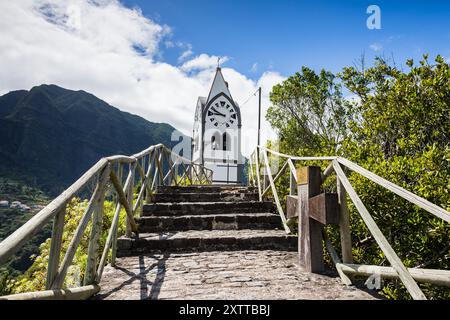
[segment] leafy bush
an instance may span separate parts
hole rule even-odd
[[[34,262],[30,268],[22,275],[8,281],[7,288],[13,293],[18,293],[45,290],[45,286],[50,247],[51,239],[47,239],[44,243],[41,244],[39,254],[33,257]],[[64,287],[71,287],[78,286],[83,283],[84,276],[87,260],[89,237],[91,230],[91,222],[84,233],[73,260],[72,266],[69,269]],[[61,262],[84,212],[89,201],[77,198],[73,198],[67,205],[64,231],[62,239],[62,247]],[[104,207],[103,224],[100,242],[100,249],[104,247],[109,229],[111,225],[114,214],[115,207],[113,201],[104,201]],[[125,234],[125,212],[123,208],[120,217],[118,227],[118,236]]]
[[[279,131],[281,152],[299,155],[339,155],[347,158],[392,182],[446,209],[450,209],[449,185],[450,167],[450,66],[438,55],[435,60],[435,64],[431,64],[426,54],[416,67],[411,59],[407,61],[408,71],[402,71],[378,57],[373,67],[361,70],[354,67],[344,68],[338,78],[323,70],[319,75],[307,68],[274,88],[271,97],[272,105],[266,119]],[[418,267],[450,270],[450,225],[381,187],[358,174],[348,172],[351,183],[387,239],[407,267]],[[349,202],[353,247],[353,253],[356,263],[380,265],[390,265],[360,218],[354,206]],[[382,293],[391,298],[402,299],[411,298],[399,280],[387,282]],[[450,299],[450,289],[420,284],[428,298],[441,299]],[[326,129],[335,125],[333,130],[318,130],[315,123],[322,114]],[[354,95],[352,99],[345,99],[337,88],[344,87]],[[333,100],[338,107],[339,112],[332,108],[318,108],[317,103],[330,105]],[[336,232],[331,236],[336,247],[340,246]],[[337,121],[343,126],[336,126],[333,121]],[[317,95],[326,98],[316,99]]]

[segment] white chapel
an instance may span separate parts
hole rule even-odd
[[[233,99],[229,90],[228,85],[224,78],[220,68],[218,66],[208,97],[199,97],[197,103],[194,120],[192,150],[192,162],[202,164],[213,171],[213,184],[242,184],[243,159],[241,153],[241,113],[238,105]]]

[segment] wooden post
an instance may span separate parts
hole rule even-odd
[[[297,194],[297,179],[296,170],[295,166],[293,162],[289,157],[287,160],[288,166],[289,164],[290,180],[290,195],[292,196],[296,194]]]
[[[263,168],[263,190],[262,188],[263,192],[265,190],[269,187],[269,182],[267,170],[265,165]],[[264,152],[263,150],[262,152]]]
[[[118,164],[117,172],[117,176],[121,185],[122,185],[123,181],[123,165],[120,161]],[[119,202],[117,193],[115,193],[115,200],[116,206],[118,202]]]
[[[346,192],[338,176],[337,179],[337,190],[339,205],[339,222],[341,245],[342,259],[344,263],[353,263],[352,250],[352,246],[350,226],[350,221],[349,214],[346,197]]]
[[[129,208],[132,210],[133,206],[134,181],[135,169],[136,164],[130,164],[130,170],[129,168],[131,175],[130,183],[128,189],[127,191],[126,189],[127,194],[126,195]],[[130,220],[129,216],[126,220],[126,235],[127,237],[131,237],[132,233]]]
[[[178,186],[179,182],[179,165],[178,160],[177,158],[174,170],[175,181],[175,185]]]
[[[308,167],[301,167],[297,169],[298,197],[298,201],[297,210],[299,210],[298,217],[299,243],[298,247],[299,253],[300,264],[306,271],[319,273],[324,270],[323,255],[322,230],[322,225],[317,221],[310,219],[309,212],[309,199],[319,194],[320,193],[321,177],[321,168],[313,165]]]
[[[111,260],[111,266],[115,266],[116,255],[117,249],[117,235],[118,231],[116,227],[112,235],[111,246],[112,255]],[[118,172],[118,176],[117,174],[120,184],[121,185],[122,185],[123,177],[123,170],[122,163],[119,163]],[[115,198],[116,198],[115,205],[115,209],[119,204],[119,197],[117,193],[116,193]]]
[[[146,156],[143,156],[141,160],[140,169],[139,169],[143,175],[142,174],[141,181],[143,187],[146,183]],[[146,197],[147,191],[145,187],[144,188],[142,198],[142,200],[146,199]]]
[[[256,159],[255,160],[256,170],[256,174],[258,191],[259,201],[262,201],[262,197],[261,182],[260,173],[261,175],[260,169],[261,171],[259,157],[260,155],[259,151],[259,147],[257,147]]]
[[[100,287],[97,285],[91,285],[87,286],[75,288],[59,289],[42,291],[21,293],[5,296],[0,296],[0,301],[7,300],[36,300],[40,301],[45,300],[86,300],[88,299],[100,291]]]
[[[289,170],[290,176],[290,182],[289,195],[293,196],[294,195],[296,194],[296,188],[297,190],[295,177],[291,170]]]
[[[97,265],[99,256],[99,241],[101,236],[103,219],[104,207],[105,193],[106,189],[104,189],[98,200],[92,219],[92,226],[89,243],[88,250],[88,254],[86,267],[84,281],[84,285],[90,285],[94,283],[96,276]]]
[[[364,222],[386,257],[387,260],[389,261],[408,291],[415,300],[426,300],[426,296],[425,296],[404,265],[389,243],[364,205],[354,189],[340,166],[338,161],[333,160],[333,166],[336,173],[341,182],[348,193],[350,198],[354,204]]]
[[[115,267],[116,263],[117,251],[117,244],[118,230],[117,226],[116,226],[113,231],[111,242],[111,266]]]
[[[153,151],[147,156],[149,157],[148,162],[148,166],[146,178],[148,179],[147,183],[149,187],[147,191],[146,196],[145,198],[147,203],[149,203],[152,201],[153,193],[153,187],[152,182],[150,179],[152,171],[152,170],[155,171],[155,166],[154,162],[155,160],[155,156],[156,152],[154,151]]]
[[[249,158],[248,171],[248,185],[250,186],[254,186],[253,168],[252,157],[253,159],[253,154],[251,154]]]
[[[264,158],[267,175],[270,185],[272,189],[272,192],[278,212],[282,220],[283,226],[286,232],[286,233],[290,233],[290,230],[286,223],[286,219],[280,202],[278,196],[276,189],[276,187],[273,179],[272,176],[270,165],[267,154],[267,153],[264,149],[263,154],[263,158]]]
[[[53,226],[51,238],[51,245],[50,249],[48,265],[46,283],[46,290],[49,290],[54,280],[59,267],[61,250],[62,243],[62,239],[64,227],[64,221],[66,212],[65,208],[56,214],[53,222]]]
[[[91,218],[92,213],[98,201],[99,197],[103,194],[106,187],[108,175],[113,172],[110,169],[110,165],[108,164],[98,178],[97,185],[85,211],[79,223],[72,239],[66,252],[62,263],[56,275],[55,275],[53,283],[51,285],[51,289],[58,289],[62,288],[65,278],[68,269],[72,262],[76,252],[78,246],[82,239],[83,234]]]
[[[118,227],[118,221],[120,217],[121,206],[120,201],[117,205],[114,216],[113,217],[111,226],[108,234],[100,261],[97,269],[96,276],[96,283],[100,283],[104,267],[108,254],[110,247],[111,249],[111,266],[114,267],[116,266],[117,241]]]
[[[159,151],[158,149],[157,162],[156,162],[158,170],[157,169],[158,176],[157,174],[156,187],[157,187],[163,184],[165,182],[161,181],[163,180],[163,175],[161,162],[163,158],[163,155],[160,149]]]

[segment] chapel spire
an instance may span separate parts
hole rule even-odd
[[[232,100],[232,97],[228,87],[228,83],[225,80],[222,73],[220,65],[220,60],[218,60],[218,65],[217,67],[215,76],[206,103],[209,103],[211,99],[212,99],[222,92],[226,95]]]

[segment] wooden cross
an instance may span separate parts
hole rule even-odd
[[[320,167],[313,166],[303,167],[297,169],[298,196],[288,196],[287,201],[287,218],[298,217],[298,223],[299,241],[298,245],[300,265],[306,270],[310,272],[319,273],[324,271],[323,254],[323,237],[322,230],[324,225],[339,225],[339,207],[337,194],[333,193],[320,193],[320,187],[322,182]]]

